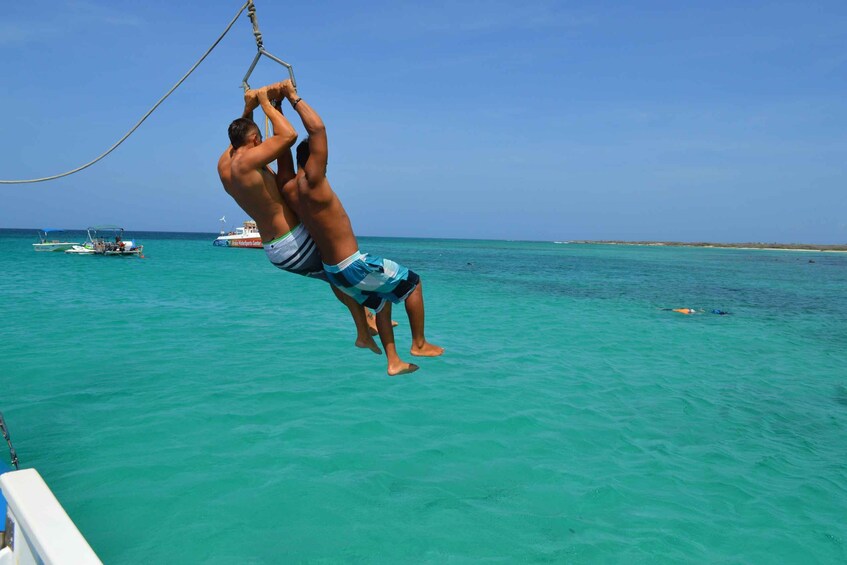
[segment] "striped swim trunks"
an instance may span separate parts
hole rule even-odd
[[[359,253],[358,251],[337,265],[322,264],[329,282],[353,298],[359,303],[378,312],[382,309],[386,301],[397,303],[404,301],[419,284],[420,278],[416,273],[392,261],[377,256]]]
[[[267,258],[278,268],[296,274],[327,281],[318,247],[302,223],[288,233],[264,244],[264,248]]]

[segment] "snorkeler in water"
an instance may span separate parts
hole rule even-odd
[[[663,311],[671,311],[681,313],[687,315],[702,313],[705,313],[705,310],[699,310],[691,308],[662,308]],[[712,309],[710,313],[723,316],[732,314],[730,312],[717,309]]]
[[[698,311],[692,308],[662,308],[663,311],[671,311],[680,313],[688,315],[698,313]]]

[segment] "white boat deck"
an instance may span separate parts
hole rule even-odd
[[[0,550],[0,565],[73,564],[85,565],[102,563],[77,528],[37,471],[32,468],[0,474],[0,489],[8,504],[6,516],[2,517],[6,525]]]

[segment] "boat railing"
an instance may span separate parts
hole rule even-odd
[[[8,505],[5,518],[6,528],[0,553],[0,563],[40,564],[44,563],[103,564],[99,559],[40,475],[35,469],[26,469],[0,474],[0,492]]]

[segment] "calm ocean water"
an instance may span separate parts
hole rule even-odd
[[[0,231],[0,403],[22,464],[39,470],[99,556],[107,563],[209,563],[350,562],[419,563],[510,562],[623,563],[833,563],[847,560],[847,254],[576,245],[545,243],[361,238],[362,249],[398,260],[423,277],[429,339],[447,349],[444,358],[420,360],[420,372],[394,379],[385,375],[384,358],[354,348],[351,321],[324,285],[275,270],[260,251],[212,247],[213,235],[139,234],[147,259],[70,256],[33,252],[34,231]],[[396,309],[398,349],[407,354],[410,340],[403,308]],[[661,308],[727,309],[733,314],[684,316]]]

